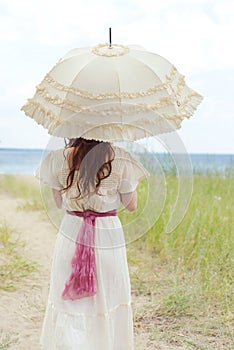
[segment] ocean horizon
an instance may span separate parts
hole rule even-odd
[[[33,174],[40,164],[45,150],[43,149],[15,148],[0,148],[0,174]],[[219,172],[222,173],[234,168],[234,154],[228,154],[194,153],[188,153],[192,164],[194,174],[198,174],[215,173]],[[171,167],[173,162],[171,156],[167,153],[163,153],[159,152],[154,154],[154,158],[155,156],[161,163],[170,164],[169,167]],[[151,154],[146,154],[150,158]],[[170,157],[170,162],[167,161]]]

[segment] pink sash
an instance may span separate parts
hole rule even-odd
[[[77,238],[75,252],[72,258],[71,265],[72,263],[72,271],[66,283],[61,297],[65,300],[74,300],[95,295],[97,292],[96,273],[95,256],[95,231],[96,217],[116,216],[117,214],[116,210],[111,211],[107,212],[100,212],[100,213],[89,210],[83,212],[75,211],[67,211],[68,214],[78,216],[84,218],[82,225],[78,233]]]

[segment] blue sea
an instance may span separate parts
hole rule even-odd
[[[0,148],[0,174],[34,174],[35,170],[39,165],[44,151],[39,149],[24,149],[4,148]]]
[[[0,148],[0,174],[33,174],[40,163],[43,155],[44,150],[38,149],[24,149],[4,148]],[[221,173],[227,174],[232,173],[233,175],[234,167],[234,154],[191,154],[189,155],[193,168],[194,174]],[[165,164],[165,168],[170,171],[173,167],[173,161],[171,160],[168,162],[169,157],[168,154],[155,154],[153,159],[157,158],[161,163],[161,164]],[[151,161],[149,158],[148,160],[150,163]],[[147,156],[150,158],[150,155]]]

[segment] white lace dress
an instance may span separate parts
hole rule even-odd
[[[44,319],[40,343],[43,350],[134,350],[133,331],[133,326],[129,274],[126,255],[125,241],[121,222],[117,216],[96,218],[95,241],[95,258],[98,290],[95,296],[79,299],[74,301],[68,300],[63,300],[61,296],[65,283],[71,272],[71,260],[74,253],[76,237],[84,218],[65,214],[58,233],[57,237],[52,265],[50,287],[47,307]],[[89,209],[98,212],[105,212],[117,209],[120,205],[120,193],[132,192],[137,186],[138,181],[147,176],[147,172],[139,162],[128,152],[119,147],[114,147],[115,157],[112,163],[112,171],[109,177],[102,181],[99,193],[102,195],[93,194],[88,199],[78,200],[72,198],[78,193],[75,185],[69,190],[63,198],[64,207],[69,210],[83,211]],[[46,156],[37,172],[37,176],[51,187],[57,189],[65,188],[68,173],[67,150],[58,150],[51,152]]]

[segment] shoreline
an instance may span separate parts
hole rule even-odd
[[[191,171],[191,174],[198,175],[220,174],[220,176],[229,173],[234,173],[234,154],[212,153],[186,153],[177,155],[178,162],[183,164],[187,171]],[[39,166],[45,150],[40,149],[0,148],[0,175],[15,175],[19,174],[24,175],[34,175],[35,171]],[[149,171],[158,170],[156,169],[159,165],[166,174],[175,173],[180,164],[176,164],[173,155],[163,152],[154,152],[140,153],[135,155],[137,155]],[[178,160],[181,155],[182,159]],[[191,164],[191,170],[190,167],[190,162]],[[185,154],[186,158],[184,159]]]

